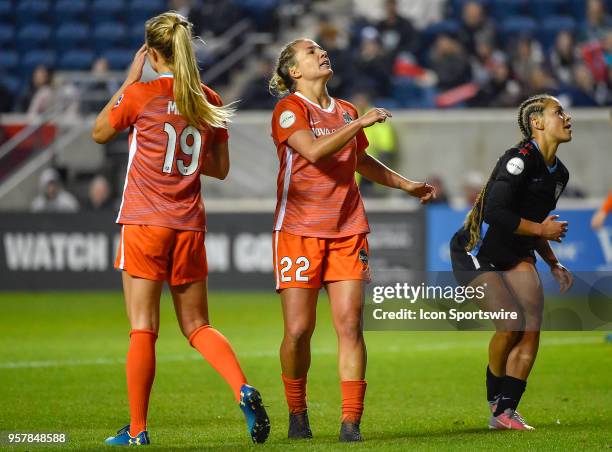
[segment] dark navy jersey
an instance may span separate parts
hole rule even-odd
[[[535,142],[531,141],[509,149],[498,161],[487,184],[484,199],[484,229],[478,254],[490,259],[495,265],[501,268],[514,266],[520,258],[533,255],[538,237],[522,236],[514,233],[522,218],[541,224],[556,206],[557,201],[567,185],[569,174],[562,162],[557,157],[552,167],[548,167]]]

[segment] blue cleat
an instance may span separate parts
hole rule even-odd
[[[244,414],[246,419],[248,432],[251,438],[254,443],[264,443],[268,437],[270,430],[270,421],[263,404],[260,393],[254,387],[245,384],[241,387],[240,394],[240,407]]]
[[[129,424],[117,432],[116,436],[109,437],[105,441],[105,445],[122,446],[138,446],[149,445],[150,443],[148,431],[143,431],[134,437],[131,436],[129,432],[130,428]]]

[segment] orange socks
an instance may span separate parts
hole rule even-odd
[[[297,379],[290,379],[281,374],[285,389],[285,393],[289,411],[292,414],[299,414],[303,413],[307,410],[306,395],[306,391],[307,375]]]
[[[157,334],[151,330],[139,330],[135,329],[130,331],[130,341],[127,355],[126,370],[128,395],[130,410],[130,435],[135,436],[142,431],[146,429],[146,422],[149,398],[155,374],[155,342],[157,338]]]
[[[365,380],[349,380],[347,381],[341,381],[342,405],[342,422],[359,423],[364,409],[364,401],[367,384]]]
[[[230,386],[234,393],[236,400],[240,401],[240,387],[248,382],[241,368],[237,358],[229,342],[220,332],[208,325],[203,325],[195,330],[189,337],[189,342],[209,363],[222,377]]]

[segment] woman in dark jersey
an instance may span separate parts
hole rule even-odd
[[[550,240],[561,242],[567,232],[568,222],[557,221],[558,216],[550,215],[566,185],[569,177],[567,169],[556,156],[558,146],[572,139],[571,119],[556,98],[544,94],[530,97],[519,106],[518,123],[524,139],[503,154],[497,163],[462,227],[453,237],[450,243],[453,272],[460,285],[486,286],[486,296],[483,302],[484,309],[491,311],[512,311],[518,313],[517,319],[495,320],[496,331],[489,345],[489,358],[487,370],[487,397],[492,415],[488,424],[491,429],[533,430],[516,411],[538,351],[543,305],[542,285],[535,264],[535,251],[548,264],[555,279],[559,282],[561,292],[568,290],[574,282],[571,273],[560,264],[549,244]]]

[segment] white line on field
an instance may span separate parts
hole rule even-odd
[[[125,358],[117,359],[100,358],[96,359],[45,360],[41,361],[18,361],[0,362],[0,369],[40,368],[55,367],[66,367],[96,365],[117,365],[125,363]],[[425,352],[442,351],[453,349],[460,349],[479,348],[484,345],[484,341],[473,341],[466,341],[448,342],[400,346],[396,345],[375,351],[378,353]],[[553,346],[577,344],[597,344],[603,340],[594,336],[584,338],[554,338],[542,340],[542,346]],[[201,360],[202,356],[195,354],[189,355],[164,355],[156,357],[158,362]],[[256,358],[260,357],[275,358],[279,353],[275,350],[247,352],[239,353],[239,358]],[[316,355],[331,355],[337,353],[336,349],[315,349],[311,352]]]

